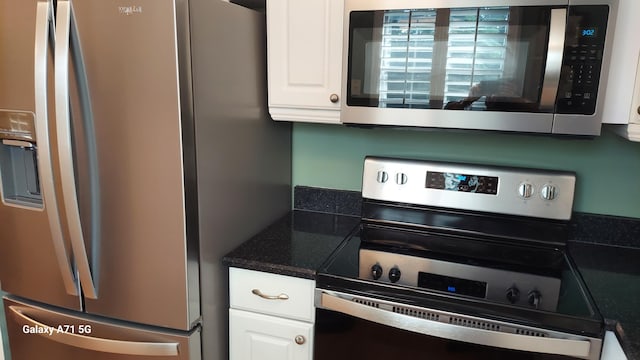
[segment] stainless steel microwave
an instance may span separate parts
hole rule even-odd
[[[471,129],[581,135],[600,135],[601,117],[617,4],[617,0],[448,0],[345,0],[342,102],[341,115],[342,123],[378,125]]]

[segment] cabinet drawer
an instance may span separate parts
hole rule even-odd
[[[313,301],[315,282],[311,280],[231,267],[229,271],[230,307],[236,309],[248,310],[276,316],[313,322],[315,314]]]

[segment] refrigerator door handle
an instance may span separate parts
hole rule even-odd
[[[53,6],[51,0],[47,1],[38,1],[36,11],[36,26],[34,68],[35,106],[35,121],[36,141],[38,152],[38,166],[41,177],[40,182],[44,203],[47,214],[55,254],[66,292],[70,295],[79,295],[78,283],[75,278],[69,256],[65,247],[57,201],[53,172],[49,139],[47,79],[48,58],[49,50],[49,40],[53,45],[55,41],[53,30]]]
[[[16,319],[25,323],[30,329],[34,329],[34,332],[41,336],[63,344],[87,350],[129,355],[148,356],[177,356],[179,353],[179,344],[174,342],[162,343],[115,340],[81,335],[72,332],[65,329],[64,325],[52,326],[44,324],[26,315],[22,308],[12,304],[9,308]],[[84,327],[85,331],[91,333],[90,328]]]
[[[72,45],[75,54],[74,63],[77,68],[78,88],[82,104],[85,135],[87,134],[87,124],[91,126],[87,137],[92,205],[91,213],[92,245],[92,251],[96,253],[99,248],[97,227],[98,209],[97,203],[99,194],[97,186],[97,169],[95,150],[95,138],[92,134],[92,116],[88,99],[88,86],[78,39],[73,10],[71,2],[67,0],[58,1],[57,9],[55,59],[55,103],[56,107],[58,148],[61,176],[62,190],[69,232],[74,256],[76,260],[80,281],[85,297],[92,299],[98,299],[98,293],[96,283],[98,266],[97,255],[93,257],[92,267],[90,265],[87,250],[85,244],[78,202],[73,156],[73,151],[71,133],[71,119],[69,89],[69,59]]]

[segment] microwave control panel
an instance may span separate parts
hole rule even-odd
[[[579,114],[590,115],[595,113],[597,95],[602,63],[609,7],[605,5],[587,5],[583,6],[570,6],[569,9],[562,66],[556,104],[556,112],[563,114]]]

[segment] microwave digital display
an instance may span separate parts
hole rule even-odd
[[[581,37],[586,38],[594,38],[598,36],[597,28],[593,27],[589,27],[591,28],[583,28],[579,31],[581,35]]]
[[[427,171],[426,188],[460,192],[478,193],[496,195],[498,186],[498,177],[484,176],[464,174],[452,173],[435,172]]]

